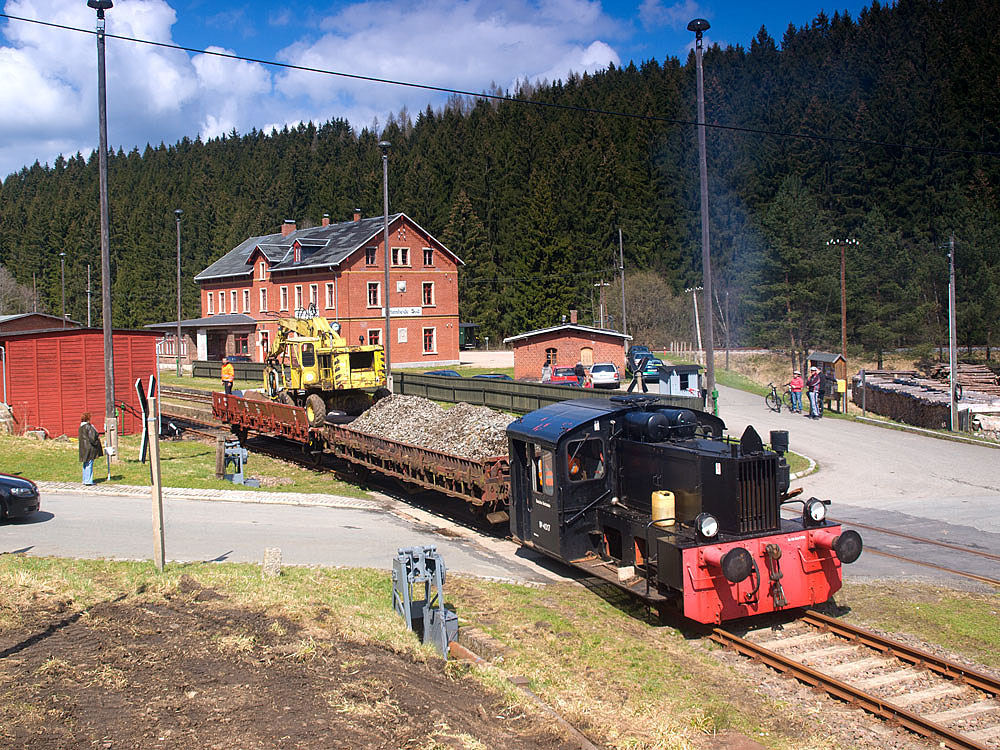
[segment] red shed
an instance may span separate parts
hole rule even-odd
[[[77,434],[81,413],[89,411],[98,430],[104,432],[105,386],[103,330],[90,328],[61,328],[36,331],[0,333],[0,360],[3,366],[2,379],[4,401],[10,406],[19,430],[42,427],[52,436]],[[134,385],[136,378],[146,379],[157,370],[155,348],[159,333],[119,329],[113,332],[116,403],[125,403],[139,411]],[[126,410],[119,413],[119,435],[142,431],[141,420]]]
[[[578,361],[588,368],[596,362],[614,362],[618,367],[620,372],[624,373],[624,344],[632,337],[619,332],[570,323],[524,333],[504,339],[504,343],[512,346],[514,351],[514,375],[515,379],[540,378],[544,365],[573,367]]]

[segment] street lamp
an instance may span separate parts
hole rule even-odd
[[[384,345],[387,388],[392,392],[391,358],[390,353],[390,306],[389,293],[391,252],[389,244],[389,213],[388,190],[388,172],[387,167],[388,153],[391,143],[387,141],[380,141],[378,145],[382,152],[383,180],[383,198],[384,220],[383,238],[384,244],[384,287],[383,302],[385,306],[385,338]]]
[[[699,352],[702,350],[702,341],[697,300],[697,292],[703,290],[702,286],[685,289],[685,293],[693,293],[693,305],[696,328],[696,333]]]
[[[117,419],[115,411],[112,324],[109,214],[108,205],[107,126],[105,55],[105,11],[113,7],[113,0],[87,0],[88,7],[95,9],[97,17],[96,28],[98,67],[99,149],[99,193],[101,237],[102,283],[102,306],[105,377],[105,426],[110,453],[116,456],[118,447]]]
[[[706,317],[705,332],[706,378],[708,392],[713,401],[713,412],[717,413],[717,392],[715,387],[713,318],[711,305],[713,300],[710,249],[707,167],[703,69],[702,65],[703,49],[703,33],[711,27],[706,19],[693,19],[686,28],[696,34],[696,68],[697,90],[698,129],[702,241],[703,283],[705,297],[708,301],[707,309],[709,313]]]
[[[848,245],[856,246],[859,244],[857,239],[852,239],[843,240],[837,239],[831,239],[826,242],[827,246],[835,245],[840,247],[841,273],[841,300],[842,356],[846,359],[846,271],[845,250]]]
[[[62,327],[66,327],[66,316],[65,293],[65,262],[66,252],[61,252],[59,253],[61,268],[61,277],[62,319]]]
[[[181,217],[183,213],[183,209],[175,209],[174,213],[176,222],[177,251],[176,256],[177,290],[177,320],[176,343],[176,373],[177,377],[182,377],[181,350],[181,319],[182,315],[181,310]]]

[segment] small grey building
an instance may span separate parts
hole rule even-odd
[[[673,395],[702,397],[701,366],[697,365],[664,365],[660,370],[659,393],[663,395]]]

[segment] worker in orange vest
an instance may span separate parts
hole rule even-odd
[[[234,367],[230,362],[228,358],[224,357],[222,361],[223,363],[221,370],[221,377],[225,393],[230,394],[232,393],[233,385],[235,378],[235,371]]]

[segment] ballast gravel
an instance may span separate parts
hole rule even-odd
[[[435,402],[421,397],[401,395],[392,395],[380,400],[348,425],[348,429],[372,436],[409,444],[477,461],[508,455],[506,428],[514,417],[489,408],[461,402],[447,409]]]

